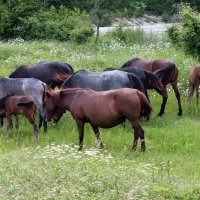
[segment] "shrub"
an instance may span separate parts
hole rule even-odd
[[[183,20],[183,25],[181,29],[180,29],[175,26],[173,26],[169,29],[168,30],[168,34],[171,40],[176,46],[180,47],[180,46],[184,49],[186,53],[190,54],[196,57],[200,60],[200,53],[199,55],[200,49],[200,34],[199,36],[200,30],[200,14],[192,9],[190,6],[186,5],[184,5],[183,8],[181,15]]]

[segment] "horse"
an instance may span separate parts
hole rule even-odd
[[[7,96],[20,95],[28,95],[32,97],[35,101],[37,106],[37,110],[40,116],[40,120],[39,127],[41,127],[43,122],[45,133],[47,130],[47,124],[46,117],[43,106],[43,100],[44,90],[47,85],[41,81],[37,79],[33,78],[0,78],[0,99],[1,99]]]
[[[144,88],[143,84],[140,79],[136,76],[132,74],[126,72],[114,71],[97,72],[93,72],[86,70],[80,70],[65,80],[61,86],[61,89],[68,88],[78,88],[76,87],[85,88],[89,88],[96,91],[104,91],[113,89],[124,88],[134,88],[139,90],[140,91],[144,92]]]
[[[2,117],[6,117],[7,119],[7,138],[9,138],[10,132],[10,128],[12,128],[12,124],[11,119],[12,115],[15,115],[16,119],[16,123],[17,135],[19,131],[19,124],[18,115],[22,115],[26,117],[32,125],[33,127],[33,129],[37,142],[39,142],[39,137],[38,126],[35,120],[36,106],[36,104],[33,98],[29,96],[20,96],[14,95],[16,96],[9,96],[5,97],[0,100],[0,116]]]
[[[84,128],[84,124],[89,122],[99,143],[99,147],[102,148],[104,146],[100,137],[99,127],[104,128],[111,128],[125,121],[125,119],[128,119],[132,126],[134,130],[134,139],[132,149],[136,151],[138,139],[140,136],[141,144],[141,150],[145,152],[145,145],[144,132],[139,123],[139,119],[142,117],[149,119],[152,108],[144,93],[141,92],[135,89],[127,88],[122,88],[113,90],[105,91],[98,92],[90,89],[76,88],[72,88],[68,89],[64,89],[59,91],[55,91],[47,89],[45,89],[44,105],[48,120],[51,120],[57,108],[60,107],[66,110],[70,111],[77,125],[79,133],[79,150],[83,150]]]
[[[197,100],[196,103],[198,106],[199,93],[200,77],[200,67],[194,67],[196,68],[192,68],[189,75],[188,91],[188,100],[190,104],[192,99],[192,98],[194,94],[194,91],[196,91],[196,96]]]
[[[71,76],[65,80],[61,86],[61,89],[70,88],[88,88],[92,89],[96,91],[104,91],[113,89],[124,88],[134,88],[139,90],[140,91],[144,92],[144,87],[142,81],[136,76],[132,74],[125,72],[116,71],[112,72],[111,71],[103,72],[93,72],[85,70],[79,70],[79,71],[75,73]],[[63,110],[59,108],[55,113],[54,116],[53,120],[54,122],[58,122],[62,116],[64,112]]]
[[[123,71],[134,74],[135,75],[140,78],[144,86],[145,94],[149,101],[150,101],[148,96],[147,89],[154,89],[161,95],[165,97],[167,96],[167,92],[165,87],[162,84],[158,77],[154,74],[144,69],[140,68],[136,66],[132,66],[132,67],[119,68],[115,68],[111,67],[105,69],[104,71],[108,71],[117,70]]]
[[[46,62],[42,61],[32,66],[26,65],[22,65],[9,75],[10,78],[34,78],[38,79],[47,84],[50,88],[60,87],[62,83],[63,83],[65,79],[74,73],[72,66],[67,63],[57,62]]]
[[[166,88],[168,84],[171,84],[176,96],[178,103],[179,112],[178,110],[178,116],[181,116],[182,114],[182,108],[181,104],[180,95],[178,88],[178,69],[176,65],[172,62],[169,60],[163,59],[151,60],[149,61],[138,58],[134,58],[129,60],[121,66],[122,68],[134,66],[137,66],[149,71],[152,72],[159,77],[162,83]],[[168,96],[164,97],[163,95],[163,101],[161,105],[160,111],[158,115],[161,116],[164,114],[165,107],[167,102]],[[166,73],[167,74],[163,73],[165,70],[166,68]]]

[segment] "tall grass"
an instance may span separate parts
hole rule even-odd
[[[199,178],[200,174],[199,167],[200,146],[199,119],[200,111],[193,101],[189,107],[186,98],[188,74],[191,67],[197,64],[196,60],[175,49],[168,43],[162,40],[155,43],[148,43],[127,45],[123,42],[103,38],[98,43],[90,42],[80,46],[71,43],[49,42],[25,42],[21,40],[15,40],[0,44],[0,66],[1,76],[7,76],[18,66],[22,64],[33,64],[41,60],[52,61],[57,60],[70,63],[75,70],[84,69],[100,71],[109,66],[115,66],[119,67],[130,58],[139,57],[146,59],[165,58],[174,61],[180,69],[179,84],[183,107],[183,117],[177,117],[178,107],[177,102],[174,94],[169,86],[169,97],[166,108],[165,115],[161,118],[156,116],[159,111],[162,98],[154,92],[150,92],[150,98],[154,111],[149,122],[142,120],[141,124],[145,131],[147,150],[146,154],[140,151],[140,143],[138,143],[138,149],[134,154],[131,150],[133,139],[133,132],[131,125],[127,122],[125,128],[118,126],[111,129],[100,129],[101,134],[105,147],[102,151],[98,149],[96,140],[91,128],[87,123],[85,127],[84,152],[77,152],[78,138],[78,132],[74,120],[68,112],[58,124],[48,123],[48,134],[40,130],[41,141],[38,145],[34,140],[31,125],[24,119],[20,120],[21,133],[17,138],[13,129],[12,136],[8,141],[5,136],[6,126],[0,129],[0,173],[1,177],[0,186],[0,199],[7,199],[199,199],[200,183]]]

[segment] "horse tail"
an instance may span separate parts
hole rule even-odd
[[[141,104],[141,108],[140,117],[144,117],[148,120],[150,119],[150,115],[152,111],[152,108],[148,100],[144,94],[140,92],[137,92],[138,95],[140,99]]]
[[[160,79],[164,78],[164,77],[168,78],[168,77],[172,76],[172,75],[175,70],[176,66],[173,62],[169,62],[168,66],[155,72],[154,74]]]
[[[194,94],[195,86],[195,85],[192,81],[190,76],[188,86],[188,102],[191,103],[191,100]]]
[[[30,101],[28,102],[23,102],[17,103],[17,106],[22,106],[29,107],[33,106],[34,102],[35,101]]]
[[[142,83],[141,79],[136,76],[136,75],[129,73],[128,72],[128,77],[131,83],[131,88],[137,89],[142,92],[144,93],[145,92],[143,83]]]

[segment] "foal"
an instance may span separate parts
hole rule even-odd
[[[142,151],[145,151],[145,147],[144,132],[139,123],[139,119],[143,116],[149,118],[152,109],[145,95],[141,92],[135,89],[125,88],[99,92],[89,89],[73,88],[75,89],[67,89],[58,91],[54,91],[50,90],[45,91],[44,103],[47,116],[48,119],[51,120],[57,107],[60,107],[71,112],[72,115],[76,122],[78,128],[79,134],[79,150],[82,150],[83,146],[84,132],[84,124],[89,122],[92,127],[101,148],[103,148],[103,144],[100,137],[100,133],[98,127],[105,128],[111,128],[125,121],[127,118],[132,125],[134,132],[134,140],[132,149],[136,150],[138,138],[140,137],[141,141],[141,147]]]
[[[7,119],[8,124],[7,125],[7,137],[9,137],[10,129],[12,127],[12,123],[11,119],[12,115],[15,115],[16,119],[16,124],[17,134],[19,130],[18,116],[16,115],[24,115],[29,121],[33,126],[34,133],[36,137],[37,142],[39,142],[39,135],[38,126],[35,120],[36,106],[36,104],[33,98],[29,96],[8,96],[0,100],[0,117],[6,117]]]
[[[199,93],[200,77],[200,67],[196,67],[192,69],[191,70],[189,76],[188,91],[188,100],[190,104],[192,99],[192,98],[194,94],[194,89],[196,92],[196,96],[197,100],[196,103],[198,106]]]

